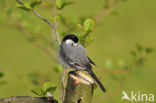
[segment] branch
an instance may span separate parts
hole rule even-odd
[[[32,9],[32,13],[39,18],[51,26],[54,30],[56,34],[57,40],[58,45],[60,45],[59,34],[57,30],[56,25],[51,23],[50,21],[40,15],[36,10]],[[17,0],[17,1],[20,5],[24,5],[22,1],[21,3],[21,0]]]
[[[58,103],[58,101],[53,98],[42,97],[38,97],[24,96],[15,96],[17,97],[12,97],[1,99],[0,98],[0,103]]]
[[[120,80],[119,87],[118,87],[113,91],[109,93],[106,95],[104,96],[106,97],[101,96],[100,98],[97,99],[96,97],[97,101],[97,102],[106,98],[111,97],[111,101],[112,100],[117,96],[115,95],[118,95],[124,87],[125,86],[125,82],[130,74],[133,70],[133,68],[136,68],[142,65],[139,63],[141,58],[142,58],[141,56],[138,60],[138,61],[135,62],[132,66],[124,67],[124,69],[111,70],[105,69],[101,69],[104,73],[110,75],[111,74],[115,74],[120,75],[121,74],[125,74],[125,76]]]
[[[109,8],[102,10],[95,18],[96,23],[100,23],[103,19],[104,17],[109,15],[112,11],[112,9],[119,3],[123,1],[121,0],[117,0],[119,1],[110,1],[109,5],[108,6]]]
[[[47,54],[51,59],[57,63],[58,63],[58,59],[56,58],[55,54],[50,51],[50,47],[48,46],[46,47],[42,45],[38,42],[33,42],[34,45],[39,48]],[[9,18],[12,19],[14,21],[15,25],[14,27],[17,27],[22,33],[23,31],[23,33],[25,36],[27,40],[31,41],[32,37],[30,33],[30,32],[27,31],[15,18],[11,17]],[[44,39],[46,38],[41,37],[41,36],[40,34],[40,39],[46,41],[48,41]],[[55,48],[54,47],[54,49],[55,49]]]

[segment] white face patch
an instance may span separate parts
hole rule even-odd
[[[69,44],[75,43],[70,39],[69,39],[65,41],[68,45]]]
[[[69,39],[65,41],[68,45],[77,46],[77,43],[73,43],[75,42],[70,39]]]

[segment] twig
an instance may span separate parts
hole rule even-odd
[[[33,9],[32,9],[32,12],[36,17],[40,18],[42,20],[51,26],[54,30],[56,34],[57,41],[58,45],[60,45],[59,34],[56,27],[56,24],[53,24],[48,20],[40,15],[38,12]],[[21,0],[17,0],[17,1],[20,5],[25,5],[21,2]],[[62,95],[62,102],[64,98],[64,90]],[[64,84],[64,82],[62,81],[62,84]],[[44,49],[41,46],[40,48]],[[62,78],[64,78],[64,75],[63,76]],[[64,86],[63,86],[63,89],[64,89]],[[47,50],[47,49],[46,49]],[[47,51],[46,52],[47,52]],[[49,53],[49,52],[48,52]],[[64,73],[63,74],[64,74]]]
[[[41,14],[37,13],[37,11],[33,10],[31,11],[35,14],[34,15],[38,17],[42,20],[47,23],[54,29],[56,34],[57,40],[58,45],[60,45],[59,34],[57,30],[56,25],[51,23],[51,22],[39,15]]]
[[[112,11],[112,10],[116,5],[122,1],[123,0],[117,0],[119,1],[114,2],[116,1],[111,1],[108,6],[109,8],[103,10],[98,14],[97,15],[95,18],[96,23],[100,23],[103,19],[104,17],[109,15]]]
[[[48,24],[54,29],[56,34],[57,40],[58,45],[60,45],[59,34],[57,30],[56,25],[51,23],[50,21],[40,15],[36,10],[32,9],[32,13],[39,18]],[[25,5],[20,1],[22,0],[17,0],[17,2],[21,5]]]
[[[57,47],[55,41],[55,36],[54,38],[55,34],[55,31],[53,30],[51,30],[50,37],[51,35],[50,39],[51,37],[51,45],[53,49],[54,47],[54,50],[57,50]],[[55,25],[56,25],[56,24],[55,23]]]
[[[114,71],[113,69],[113,71],[105,69],[100,69],[103,70],[105,73],[110,74],[119,74],[119,75],[124,73],[125,75],[123,79],[121,80],[119,84],[120,84],[118,88],[117,88],[113,91],[106,95],[104,96],[106,97],[101,96],[98,100],[97,102],[101,100],[102,99],[104,99],[108,97],[112,97],[111,100],[114,100],[115,96],[118,95],[125,85],[125,82],[128,77],[132,71],[132,68],[136,68],[140,66],[141,64],[138,63],[141,58],[141,56],[138,61],[135,62],[132,66],[133,67],[124,67],[124,70],[119,70],[119,69]]]
[[[58,63],[58,59],[56,58],[55,54],[51,52],[49,46],[44,47],[44,46],[37,42],[32,43],[37,47],[44,51],[51,59],[57,63]],[[31,41],[32,37],[30,33],[30,32],[27,31],[15,18],[11,17],[9,18],[13,20],[11,21],[14,21],[15,25],[14,23],[15,26],[14,27],[18,28],[22,33],[23,31],[23,33],[28,41]],[[39,39],[46,41],[45,38],[44,39],[41,35],[40,37],[37,38],[41,38]]]
[[[64,101],[65,93],[65,79],[66,69],[63,65],[63,70],[61,78],[62,88],[62,94],[61,92],[62,96],[61,97],[62,101]]]

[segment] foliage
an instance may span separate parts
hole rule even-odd
[[[4,73],[0,72],[0,77],[1,79],[4,75]]]
[[[34,0],[36,1],[32,1],[30,5],[32,9],[33,9],[41,4],[43,2],[40,0]]]
[[[101,26],[100,23],[102,23],[101,21],[104,17],[100,15],[108,16],[106,15],[118,16],[119,12],[113,9],[112,9],[115,5],[119,3],[119,1],[129,1],[127,0],[104,0],[102,12],[102,14],[92,15],[86,13],[86,15],[82,15],[76,19],[76,18],[72,17],[72,13],[68,16],[63,13],[63,9],[69,5],[75,3],[65,0],[56,0],[56,2],[55,3],[50,1],[44,0],[31,0],[27,1],[25,0],[26,2],[22,4],[17,4],[16,6],[21,9],[27,11],[27,13],[32,13],[33,10],[38,10],[39,12],[40,13],[46,17],[46,15],[45,11],[48,12],[49,21],[50,21],[57,26],[57,29],[61,38],[70,33],[74,33],[75,34],[79,37],[80,41],[80,43],[84,45],[86,47],[92,44],[93,43],[96,36],[96,33],[93,34],[93,30],[97,27]],[[57,64],[56,67],[52,68],[56,74],[57,75],[62,72],[63,67],[57,63],[59,62],[55,59],[57,55],[56,54],[58,49],[58,45],[56,43],[54,36],[53,30],[51,30],[51,34],[47,34],[47,31],[50,30],[50,29],[45,26],[43,22],[35,21],[38,19],[33,18],[33,16],[28,15],[22,11],[15,11],[10,2],[9,0],[10,5],[4,5],[4,9],[0,15],[0,22],[5,21],[5,22],[9,20],[12,22],[11,26],[21,31],[29,42],[36,47],[40,49],[51,58],[51,60]],[[124,58],[120,58],[114,61],[111,57],[105,61],[105,68],[100,69],[98,70],[104,71],[104,73],[109,75],[112,79],[117,81],[118,83],[125,84],[122,82],[124,82],[132,70],[133,69],[137,69],[142,66],[150,54],[154,52],[154,49],[151,47],[144,47],[143,45],[137,44],[135,48],[131,51],[131,53],[132,61],[129,57],[128,60]],[[44,82],[50,81],[49,73],[45,74],[43,74],[38,72],[28,73],[29,80],[30,79],[32,84],[36,86],[39,86],[45,83],[42,87],[33,89],[32,92],[39,96],[47,96],[46,92],[49,92],[54,93],[56,86],[51,83],[46,83]],[[1,5],[2,3],[7,4],[5,0],[0,0]],[[0,78],[4,77],[4,73],[0,74]],[[0,84],[4,84],[6,82],[1,81]],[[41,8],[35,9],[40,6]],[[119,93],[115,93],[113,94],[117,94]],[[51,39],[49,38],[52,37]],[[99,47],[98,45],[97,48]]]
[[[83,26],[79,24],[76,25],[85,33],[79,37],[80,39],[80,43],[84,45],[85,46],[87,46],[92,43],[94,39],[90,34],[93,30],[94,28],[95,23],[93,19],[87,18],[89,19],[87,19],[83,22]]]
[[[153,48],[149,47],[143,47],[142,45],[138,44],[136,44],[136,50],[131,51],[131,55],[132,55],[134,60],[136,63],[136,64],[140,65],[144,63],[145,59],[148,55],[154,51]]]
[[[133,50],[130,52],[132,57],[132,58],[131,62],[133,63],[128,64],[130,63],[127,63],[125,59],[120,59],[116,61],[116,62],[110,59],[106,60],[105,63],[106,68],[108,69],[110,73],[110,77],[113,79],[118,80],[123,80],[127,77],[127,73],[133,72],[131,71],[134,69],[136,69],[142,66],[144,63],[148,55],[154,51],[153,48],[149,47],[143,47],[142,45],[138,44],[136,44],[135,50]],[[114,67],[115,69],[115,70],[113,69]]]
[[[51,82],[47,82],[45,83],[44,83],[42,87],[32,89],[31,92],[39,96],[47,97],[48,96],[47,93],[53,94],[56,90],[57,87]]]
[[[90,19],[86,19],[84,22],[84,30],[86,34],[90,33],[93,29],[94,27],[94,23],[95,25],[94,20]]]
[[[54,69],[56,73],[60,73],[64,70],[63,69],[62,65],[57,65]]]
[[[77,34],[76,34],[80,39],[80,43],[84,45],[84,46],[88,46],[94,41],[94,37],[90,35],[93,30],[95,25],[95,21],[94,20],[90,18],[86,18],[83,22],[83,27],[81,24],[77,24],[78,28],[84,32]],[[33,10],[36,7],[41,4],[41,0],[37,0],[30,2],[21,4],[17,4],[17,6],[18,8],[23,9],[27,11]],[[54,23],[59,22],[59,21],[63,24],[65,24],[65,26],[69,25],[65,20],[64,16],[60,14],[62,13],[59,11],[58,11],[56,16],[53,17],[49,16],[53,24]],[[73,2],[69,2],[65,0],[56,0],[56,6],[58,10],[62,10],[64,7],[70,4],[73,4]],[[76,29],[76,27],[69,27],[72,28],[68,30],[70,30],[71,33],[71,31],[75,32],[79,32]],[[64,36],[64,34],[66,35],[68,31],[60,34],[63,34],[59,36]],[[28,24],[27,22],[23,24],[23,26],[27,26]],[[32,37],[30,40],[31,41],[36,39]],[[73,23],[74,26],[77,23]],[[72,21],[67,21],[70,22]],[[81,34],[83,35],[80,35]]]
[[[58,10],[55,16],[51,17],[52,16],[49,16],[51,20],[52,23],[56,24],[59,22],[64,25],[64,27],[67,29],[58,36],[60,36],[62,37],[72,32],[76,33],[76,34],[79,38],[79,42],[85,46],[86,47],[93,43],[94,39],[93,35],[91,35],[92,31],[94,30],[95,26],[96,18],[95,20],[91,18],[85,17],[80,18],[80,19],[79,23],[69,20],[68,19],[68,18],[63,15],[62,16],[61,10],[63,10],[65,6],[70,5],[68,4],[73,4],[73,2],[69,2],[65,0],[56,0],[56,6]],[[108,69],[109,69],[110,75],[111,78],[123,82],[127,76],[127,71],[128,73],[132,71],[132,69],[142,65],[145,60],[145,57],[149,54],[153,52],[153,49],[151,48],[143,48],[141,45],[137,44],[136,46],[136,50],[133,50],[131,53],[132,57],[133,55],[133,61],[132,59],[133,65],[129,65],[126,61],[125,59],[119,59],[116,63],[110,59],[106,60],[105,64]],[[44,92],[50,92],[52,89],[52,87],[48,85],[53,85],[46,83],[43,88],[37,88],[32,91],[33,92],[38,95],[40,96],[44,96],[47,94]],[[112,2],[111,0],[105,0],[104,6],[104,10],[108,10],[108,12],[110,7],[111,9],[111,6],[118,3],[118,1],[117,1],[113,3]],[[32,3],[27,4],[26,6],[25,2],[23,6],[22,4],[22,7],[28,9],[27,11],[32,10],[35,8],[31,6]],[[55,72],[60,73],[63,68],[59,65],[57,65],[55,69],[54,68]],[[113,10],[109,13],[115,16],[119,15],[118,14],[118,12]],[[112,71],[111,68],[120,68],[116,71]],[[74,26],[77,25],[77,27]],[[54,90],[55,88],[55,87],[53,88]],[[125,1],[127,0],[122,0]],[[78,27],[79,29],[76,28]],[[51,91],[51,93],[53,92]],[[50,89],[47,89],[48,88]]]
[[[22,4],[24,5],[20,4],[17,4],[16,7],[17,7],[24,10],[29,11],[35,8],[41,4],[43,2],[40,0],[34,0],[34,1],[26,3]]]
[[[75,2],[68,2],[65,0],[56,0],[56,3],[57,9],[61,10],[62,9],[66,6],[69,5],[73,4]]]
[[[4,77],[4,73],[2,72],[0,72],[0,79]],[[0,85],[6,84],[6,82],[4,81],[0,81]]]
[[[54,23],[58,22],[60,20],[61,16],[60,14],[58,15],[54,16],[56,17],[51,17],[51,21]]]
[[[38,86],[39,84],[39,86],[46,82],[50,80],[51,77],[48,76],[49,72],[48,71],[45,75],[45,73],[41,73],[37,71],[33,72],[32,72],[28,74],[28,77],[31,82],[35,85]]]

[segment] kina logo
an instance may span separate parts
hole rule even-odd
[[[150,102],[154,101],[154,94],[150,94],[140,93],[139,91],[136,93],[135,94],[132,90],[130,94],[132,95],[128,95],[124,90],[122,93],[123,95],[121,99],[121,101],[125,100],[132,101],[150,101],[148,102],[152,101]]]

